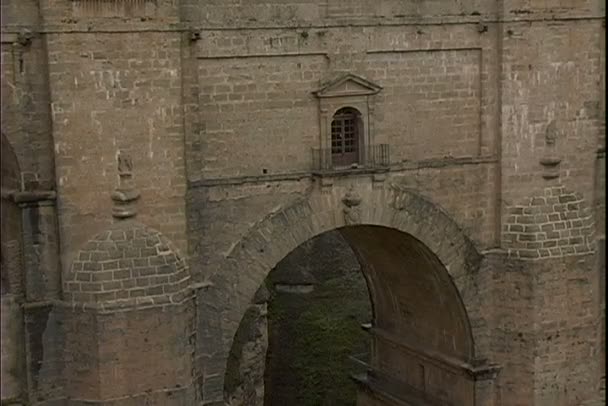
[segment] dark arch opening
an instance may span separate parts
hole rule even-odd
[[[350,255],[355,257],[365,278],[373,307],[373,320],[371,324],[368,367],[371,372],[357,377],[360,388],[357,395],[363,404],[399,404],[390,402],[391,398],[408,402],[433,401],[463,405],[472,405],[474,400],[474,381],[458,367],[474,359],[472,334],[467,314],[457,289],[443,264],[431,250],[413,236],[394,229],[378,226],[359,225],[340,228],[337,232],[352,250]],[[300,273],[291,273],[294,284],[301,287],[313,283],[309,277]],[[300,246],[279,263],[278,267],[298,251]],[[281,284],[289,284],[290,280],[280,280]],[[235,372],[228,370],[227,375]]]

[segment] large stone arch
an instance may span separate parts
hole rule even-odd
[[[439,267],[445,269],[466,317],[465,335],[470,334],[469,348],[461,352],[458,362],[471,365],[488,356],[479,344],[487,338],[487,323],[480,308],[476,277],[481,259],[480,253],[455,222],[441,208],[410,190],[394,185],[380,187],[373,183],[360,183],[346,187],[333,186],[330,190],[315,190],[308,196],[287,207],[278,208],[250,227],[247,233],[225,255],[220,272],[212,276],[210,287],[201,299],[204,330],[198,333],[205,335],[207,346],[200,355],[203,372],[203,399],[220,401],[221,394],[217,393],[223,381],[227,356],[241,319],[268,273],[286,256],[304,242],[325,232],[336,229],[348,230],[352,227],[365,227],[368,231],[373,227],[406,236],[411,247],[418,249]],[[371,296],[378,306],[377,288],[371,288]],[[355,249],[359,256],[366,256],[365,252]],[[349,241],[349,232],[345,236]]]

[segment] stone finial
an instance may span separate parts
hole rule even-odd
[[[117,157],[119,182],[117,187],[111,195],[114,205],[112,212],[113,217],[120,219],[124,219],[134,217],[137,213],[135,203],[140,196],[134,185],[132,173],[133,166],[131,157],[123,152],[119,152]]]
[[[343,210],[345,223],[346,225],[350,225],[360,223],[360,212],[358,207],[362,200],[361,198],[354,189],[352,184],[348,191],[342,199],[342,202],[345,206]]]
[[[556,120],[552,120],[547,126],[545,133],[545,153],[539,162],[544,168],[542,176],[545,180],[554,179],[559,177],[559,164],[561,163],[561,159],[556,155],[556,146],[559,133]]]
[[[556,141],[558,137],[558,133],[557,124],[555,120],[552,120],[547,126],[546,130],[545,131],[545,142],[547,146],[551,145],[552,146],[556,144]]]

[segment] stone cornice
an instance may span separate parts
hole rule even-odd
[[[44,202],[54,202],[56,199],[56,192],[51,190],[18,191],[14,190],[2,189],[1,192],[2,199],[6,199],[20,205],[24,205],[37,203]]]

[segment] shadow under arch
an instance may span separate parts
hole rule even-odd
[[[225,373],[227,356],[241,319],[257,290],[269,272],[286,256],[304,242],[327,231],[338,229],[353,248],[360,260],[368,282],[375,312],[377,336],[393,345],[375,346],[372,362],[400,378],[412,373],[403,369],[403,365],[390,364],[391,358],[396,359],[387,349],[399,345],[454,364],[472,365],[476,357],[475,339],[484,335],[481,327],[471,328],[485,323],[470,323],[471,315],[479,319],[474,281],[481,257],[474,245],[445,213],[435,205],[411,191],[397,187],[375,188],[362,186],[354,192],[361,195],[361,204],[356,206],[356,214],[345,215],[344,189],[334,188],[330,194],[312,193],[309,198],[272,213],[253,226],[225,257],[221,272],[212,277],[210,289],[202,299],[204,317],[217,317],[212,334],[216,345],[210,358],[219,369],[205,368],[216,380]],[[430,322],[437,317],[441,322]]]
[[[474,359],[474,346],[470,323],[458,290],[440,261],[426,246],[413,236],[385,226],[355,225],[338,229],[355,253],[361,265],[370,293],[374,318],[374,328],[390,334],[416,348],[425,347],[429,350],[470,362]]]

